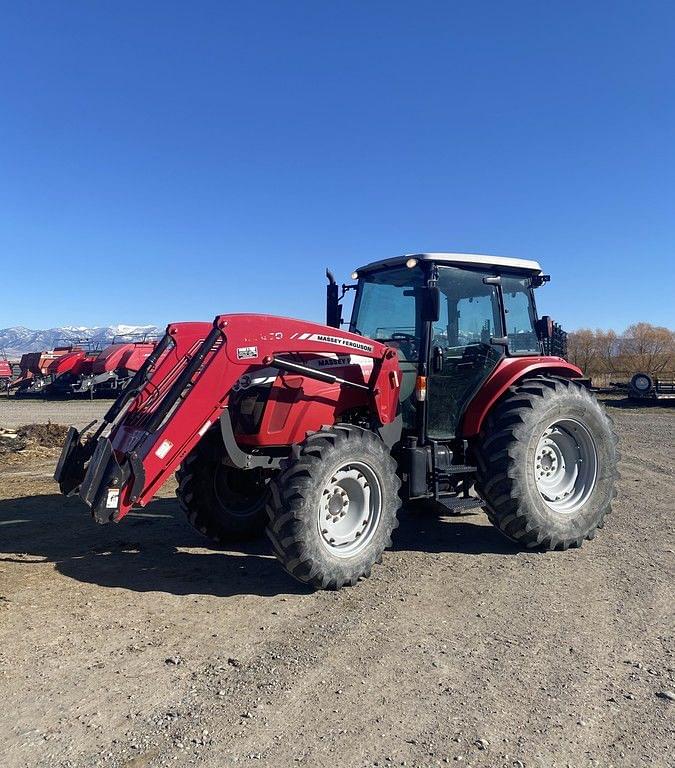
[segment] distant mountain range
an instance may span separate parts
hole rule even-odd
[[[88,340],[99,347],[109,343],[116,336],[157,335],[164,331],[156,326],[137,326],[118,324],[118,325],[92,328],[69,326],[40,330],[35,330],[22,327],[16,327],[0,329],[0,356],[3,351],[12,360],[27,352],[40,351],[52,349],[56,346],[62,346]]]

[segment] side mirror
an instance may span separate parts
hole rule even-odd
[[[329,282],[327,286],[326,319],[326,325],[337,328],[341,328],[342,318],[342,306],[339,302],[339,289],[337,284],[331,271],[326,268],[326,276]]]
[[[551,317],[545,315],[536,321],[535,328],[538,339],[542,341],[553,338],[553,321]]]
[[[421,313],[423,322],[437,322],[440,318],[440,289],[436,286],[427,287],[422,290],[422,300]]]

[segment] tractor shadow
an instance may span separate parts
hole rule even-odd
[[[294,580],[278,565],[265,538],[246,544],[237,544],[233,550],[213,549],[183,518],[183,514],[174,499],[158,499],[144,510],[130,514],[119,524],[100,526],[93,522],[86,507],[77,499],[67,499],[57,494],[0,500],[0,563],[33,563],[37,560],[54,563],[56,570],[64,575],[82,582],[143,592],[155,591],[177,595],[203,594],[222,597],[244,594],[271,596],[279,594],[307,594],[310,590]]]
[[[202,594],[222,597],[244,594],[271,596],[282,594],[307,594],[312,591],[292,579],[278,564],[265,537],[253,542],[238,545],[233,549],[214,549],[186,523],[175,499],[157,499],[145,510],[132,513],[119,525],[98,526],[92,521],[84,505],[77,499],[66,499],[57,493],[37,496],[0,500],[0,563],[30,564],[36,561],[53,563],[58,572],[81,582],[140,592],[156,591],[176,595]],[[481,513],[459,517],[440,517],[408,507],[400,514],[400,525],[394,535],[393,550],[404,551],[450,552],[468,554],[514,554],[518,550],[489,525]]]
[[[413,501],[403,507],[399,517],[399,528],[394,532],[392,549],[399,551],[415,551],[437,553],[452,553],[474,555],[494,554],[513,555],[521,551],[518,547],[507,539],[493,526],[488,522],[483,512],[479,509],[456,516],[444,514],[438,515],[416,507]]]

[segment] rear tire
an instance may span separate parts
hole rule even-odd
[[[178,486],[176,494],[189,523],[202,534],[218,544],[255,539],[263,533],[267,520],[265,509],[268,491],[267,478],[260,469],[244,470],[222,464],[224,449],[221,441],[208,434],[196,446],[181,465],[176,475]]]
[[[396,464],[382,440],[372,432],[350,425],[337,425],[309,435],[285,462],[280,473],[271,481],[268,508],[269,523],[267,532],[278,558],[288,573],[302,582],[321,589],[338,589],[345,585],[354,585],[360,578],[369,576],[373,565],[381,560],[382,552],[391,545],[391,534],[398,524],[397,513],[401,505],[399,495],[400,481],[396,473]]]
[[[611,501],[616,495],[617,466],[619,455],[612,421],[587,389],[570,380],[539,377],[525,380],[510,389],[509,393],[490,414],[476,450],[478,468],[476,490],[486,502],[486,512],[491,522],[508,538],[524,547],[554,550],[580,546],[585,539],[592,539],[611,510]]]

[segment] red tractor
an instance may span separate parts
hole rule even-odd
[[[71,427],[54,474],[64,494],[79,494],[99,523],[118,522],[133,508],[147,504],[176,469],[178,499],[192,525],[214,541],[227,542],[259,534],[265,528],[279,560],[292,576],[317,588],[338,588],[367,576],[390,542],[402,502],[456,512],[480,505],[502,534],[525,548],[566,549],[594,537],[611,508],[617,474],[617,440],[608,417],[590,392],[576,381],[583,373],[562,358],[542,355],[542,345],[552,336],[551,318],[537,316],[533,290],[548,280],[536,262],[474,255],[429,253],[370,263],[353,274],[355,297],[349,331],[342,331],[339,289],[329,272],[327,325],[266,315],[244,314],[220,315],[211,323],[170,323],[165,335],[88,440]]]

